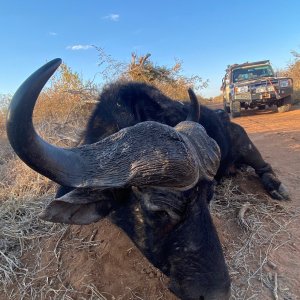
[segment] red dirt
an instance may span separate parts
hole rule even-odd
[[[300,109],[298,104],[292,111],[285,113],[276,113],[271,110],[257,112],[257,111],[244,112],[244,116],[233,120],[244,127],[252,140],[261,152],[266,161],[270,162],[277,175],[289,190],[292,201],[281,203],[292,211],[300,211]],[[293,241],[285,244],[272,254],[277,263],[280,274],[289,282],[289,286],[295,295],[300,296],[300,219],[298,213],[298,218],[294,220],[288,231],[292,234]]]

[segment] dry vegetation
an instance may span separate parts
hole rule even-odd
[[[289,231],[293,223],[300,216],[300,211],[290,211],[283,206],[271,200],[260,189],[257,183],[251,183],[258,186],[255,190],[259,192],[255,194],[249,192],[248,184],[255,178],[250,169],[240,174],[242,179],[227,179],[217,188],[216,195],[216,200],[212,205],[212,214],[217,217],[220,235],[223,239],[223,243],[231,277],[233,282],[232,289],[232,299],[296,299],[296,295],[291,292],[287,286],[287,279],[280,275],[276,261],[272,257],[272,253],[293,239],[292,235]]]
[[[293,83],[294,89],[293,99],[299,102],[300,100],[300,55],[298,52],[294,51],[292,53],[294,57],[294,60],[288,65],[286,69],[282,72],[284,76],[288,76],[292,78],[293,79]]]
[[[182,100],[188,99],[187,94],[187,89],[191,87],[196,91],[199,91],[208,86],[208,80],[203,80],[199,75],[189,76],[182,75],[183,69],[183,65],[181,61],[176,60],[173,66],[169,67],[165,66],[161,66],[156,64],[150,60],[151,54],[148,54],[140,56],[132,52],[130,63],[123,63],[115,60],[105,53],[105,51],[101,48],[96,48],[99,55],[99,64],[101,68],[101,73],[103,77],[107,82],[111,82],[111,80],[134,81],[144,82],[157,87],[165,94],[173,99]]]
[[[25,254],[37,249],[39,241],[43,238],[48,238],[60,232],[64,226],[57,225],[43,222],[38,219],[38,213],[45,204],[47,197],[55,192],[55,185],[46,178],[36,173],[20,161],[11,148],[7,140],[5,130],[6,106],[3,106],[0,112],[0,206],[0,229],[0,292],[6,300],[11,298],[18,299],[24,294],[29,300],[34,298],[31,291],[27,292],[27,285],[32,285],[33,274],[24,265],[21,259]],[[89,104],[83,98],[89,100],[93,97],[93,91],[89,90],[89,98],[85,94],[92,84],[84,85],[77,74],[72,72],[67,66],[62,65],[58,75],[52,79],[51,86],[40,95],[34,114],[34,121],[37,131],[51,143],[62,146],[74,146],[80,139],[81,132],[84,127],[89,109]],[[14,291],[7,287],[12,285],[16,285]],[[22,294],[15,295],[16,291]]]
[[[158,277],[162,282],[161,289],[155,298],[137,291],[134,282],[120,295],[105,291],[97,282],[84,282],[80,285],[74,284],[70,278],[70,272],[65,262],[71,254],[75,256],[81,253],[99,253],[100,260],[104,251],[103,240],[96,239],[94,231],[80,238],[75,238],[79,226],[68,226],[53,224],[41,221],[37,217],[41,210],[53,195],[55,190],[54,184],[47,179],[39,175],[20,162],[10,147],[5,135],[5,111],[2,109],[0,116],[0,264],[0,299],[146,299],[170,299],[163,287],[166,279],[155,271],[148,272],[150,277]],[[280,277],[277,271],[276,261],[272,261],[272,251],[280,247],[291,239],[288,228],[299,215],[299,211],[288,211],[276,202],[272,202],[263,192],[259,193],[259,184],[255,188],[257,195],[246,188],[245,182],[251,180],[254,185],[258,182],[250,169],[241,173],[239,179],[226,179],[217,189],[215,199],[211,205],[211,209],[224,249],[233,283],[232,288],[232,299],[297,299],[286,287],[285,279]],[[51,85],[41,96],[34,115],[36,128],[49,142],[62,146],[74,146],[80,138],[91,104],[95,99],[96,88],[91,81],[84,85],[78,75],[70,70],[67,66],[63,66],[58,76],[53,80]],[[172,68],[158,68],[148,61],[148,56],[138,58],[133,55],[131,64],[121,78],[128,80],[150,73],[148,82],[156,84],[171,96],[174,93],[185,99],[186,87],[196,85],[197,78],[181,79],[175,83],[171,82],[172,90],[160,76],[172,77],[182,66],[178,63]],[[140,264],[147,265],[144,258],[137,255]],[[80,265],[77,276],[82,276]],[[101,273],[95,275],[100,282]],[[181,92],[176,85],[179,81]],[[87,264],[88,260],[81,263]],[[153,74],[153,70],[159,72]]]

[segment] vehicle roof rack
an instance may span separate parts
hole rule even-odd
[[[236,64],[228,65],[226,72],[230,71],[235,68],[240,67],[250,66],[253,65],[266,64],[268,63],[269,65],[270,61],[268,60],[264,60],[262,61],[251,62],[247,62],[240,64]]]

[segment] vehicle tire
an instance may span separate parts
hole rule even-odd
[[[241,114],[241,106],[240,102],[236,101],[237,102],[232,102],[231,100],[230,105],[230,114],[232,118],[239,117]]]
[[[290,110],[292,105],[290,104],[284,104],[286,105],[279,106],[278,105],[277,110],[279,113],[288,112]]]
[[[223,108],[225,112],[230,113],[230,107],[228,106],[227,105],[226,101],[227,100],[223,99]]]
[[[259,105],[258,108],[260,110],[264,110],[266,107],[266,105]]]
[[[284,98],[278,102],[277,106],[277,110],[279,113],[288,112],[291,108],[292,104],[292,100],[291,96],[288,96]]]

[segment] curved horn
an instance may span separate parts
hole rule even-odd
[[[7,134],[10,142],[17,155],[31,168],[61,185],[72,187],[95,187],[99,188],[153,185],[185,189],[196,184],[199,174],[197,160],[178,132],[174,128],[154,122],[148,122],[140,123],[135,126],[126,128],[96,143],[71,149],[58,148],[45,141],[35,132],[32,121],[32,113],[39,94],[45,84],[61,63],[61,59],[55,59],[46,64],[31,75],[21,86],[15,94],[10,105],[7,118]]]
[[[199,171],[199,179],[205,179],[211,181],[214,177],[219,167],[221,154],[218,144],[211,138],[207,135],[206,131],[203,126],[198,123],[185,121],[178,124],[175,129],[185,140],[188,148],[193,152],[194,157],[197,158],[197,164]]]
[[[34,170],[62,185],[73,187],[84,187],[106,188],[132,186],[153,186],[170,187],[185,190],[195,185],[202,176],[200,169],[209,167],[209,171],[205,173],[205,177],[211,178],[219,162],[218,151],[200,124],[193,122],[182,122],[174,128],[152,121],[139,123],[134,126],[126,128],[94,144],[82,146],[70,149],[58,148],[46,142],[35,132],[32,121],[32,113],[39,94],[45,84],[61,63],[61,59],[55,59],[46,64],[31,75],[21,86],[15,94],[10,105],[7,118],[7,134],[10,142],[19,157]],[[195,94],[189,90],[192,104],[189,115],[192,121],[196,121],[199,117],[199,106]]]
[[[61,59],[57,58],[47,63],[35,72],[22,84],[14,95],[10,104],[7,116],[7,135],[11,145],[19,157],[31,168],[58,183],[69,186],[73,186],[78,184],[73,177],[74,172],[78,173],[82,167],[79,161],[77,165],[73,165],[77,158],[75,154],[68,150],[58,148],[49,144],[38,136],[34,129],[32,121],[32,115],[35,104],[42,89],[48,80],[56,70],[61,63]]]
[[[189,113],[186,119],[186,121],[191,121],[199,123],[200,113],[200,105],[199,105],[197,97],[194,92],[190,87],[188,90],[188,92],[190,99],[191,103]]]

